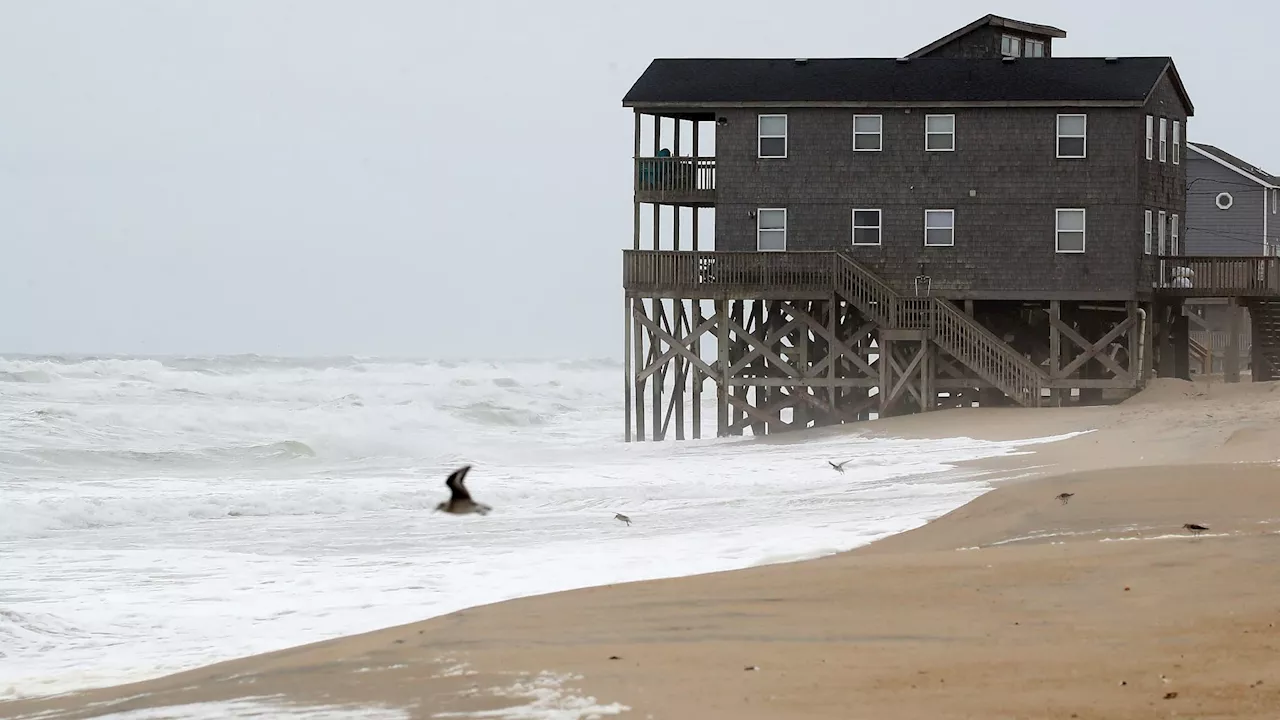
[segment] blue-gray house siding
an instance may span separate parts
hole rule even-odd
[[[1187,172],[1186,216],[1182,231],[1183,252],[1190,255],[1256,256],[1276,253],[1280,243],[1280,209],[1275,206],[1280,193],[1203,154],[1188,146],[1185,160]]]

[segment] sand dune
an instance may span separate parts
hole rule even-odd
[[[0,704],[0,716],[91,717],[123,710],[268,696],[305,706],[386,704],[410,717],[492,717],[785,718],[1275,718],[1280,707],[1280,562],[1280,397],[1274,384],[1202,385],[1162,379],[1125,404],[1091,408],[962,410],[886,420],[868,425],[872,432],[925,437],[955,435],[1001,439],[1094,430],[1027,455],[981,462],[1001,471],[1036,465],[1035,479],[1014,480],[926,526],[848,553],[817,560],[724,573],[572,591],[484,606],[420,623],[220,664],[156,680],[44,700]],[[1211,530],[1196,538],[1180,528],[1189,521]],[[1059,492],[1075,493],[1067,505],[1054,499]]]

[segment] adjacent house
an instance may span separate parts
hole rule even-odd
[[[1186,224],[1184,231],[1182,252],[1188,255],[1228,255],[1235,256],[1280,255],[1280,178],[1214,145],[1188,142],[1187,147],[1187,181]]]

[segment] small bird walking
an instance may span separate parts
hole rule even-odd
[[[1210,529],[1208,527],[1198,524],[1192,523],[1188,523],[1181,526],[1186,530],[1190,531],[1194,536]]]
[[[1070,498],[1073,497],[1074,493],[1063,492],[1055,496],[1061,503],[1065,505],[1068,504]]]
[[[632,523],[631,519],[627,516],[620,513],[616,513],[614,517],[615,519],[625,523],[626,525],[630,526]]]
[[[435,510],[455,514],[466,514],[475,513],[484,515],[492,510],[490,506],[474,501],[464,484],[465,477],[471,468],[469,464],[456,470],[447,477],[446,484],[451,493],[449,500],[441,502],[436,506]]]
[[[837,463],[828,460],[829,465],[835,470],[840,473],[844,473],[844,465],[851,461],[851,459],[848,459],[837,464]]]

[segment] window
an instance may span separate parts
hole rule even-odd
[[[1280,207],[1280,190],[1274,188],[1271,190],[1272,210],[1272,214],[1277,214],[1278,210]]]
[[[954,246],[954,209],[940,209],[938,210],[925,210],[925,247],[931,247]]]
[[[788,120],[787,115],[783,114],[776,115],[760,115],[758,119],[758,157],[763,158],[787,158],[787,142]]]
[[[757,210],[757,250],[762,251],[786,251],[786,241],[787,213],[786,209],[769,208]]]
[[[955,115],[926,115],[925,122],[926,140],[925,147],[926,151],[953,151],[955,147]]]
[[[1233,204],[1233,198],[1231,194],[1227,192],[1220,192],[1215,198],[1215,205],[1221,210],[1228,210]]]
[[[1056,209],[1056,253],[1083,253],[1085,249],[1085,231],[1086,211],[1082,209]]]
[[[856,246],[873,246],[881,244],[881,211],[877,209],[854,209],[852,213],[853,221],[853,227],[852,244]]]
[[[1163,163],[1166,162],[1167,150],[1167,142],[1166,138],[1167,130],[1167,119],[1162,116],[1159,120],[1159,162]]]
[[[1148,114],[1146,117],[1146,139],[1145,154],[1148,161],[1153,159],[1154,117]]]
[[[1082,114],[1058,114],[1057,119],[1057,158],[1084,158],[1086,154],[1086,116]]]
[[[882,115],[854,115],[854,128],[853,147],[854,151],[880,151],[882,147]]]
[[[1026,39],[1024,44],[1025,54],[1026,57],[1044,57],[1044,42],[1041,40]]]
[[[1002,35],[1001,40],[1001,55],[1016,57],[1021,55],[1021,39],[1015,36],[1007,35]]]
[[[1162,256],[1166,255],[1166,211],[1158,211],[1158,254]]]
[[[1144,253],[1148,255],[1152,254],[1153,248],[1152,210],[1148,209],[1144,211]]]
[[[1172,161],[1175,165],[1180,164],[1181,128],[1181,122],[1174,119],[1172,130]]]
[[[1179,214],[1172,214],[1170,221],[1170,254],[1176,256],[1180,254],[1179,227]]]

